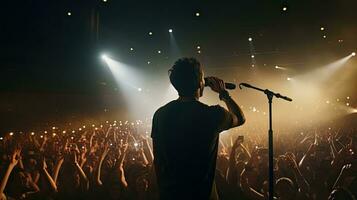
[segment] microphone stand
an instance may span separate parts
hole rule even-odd
[[[250,85],[246,83],[240,83],[238,88],[242,89],[241,85],[242,86],[246,86],[245,87],[254,89],[264,93],[267,96],[269,105],[269,129],[268,133],[269,151],[269,200],[273,200],[274,192],[274,178],[273,151],[273,138],[272,119],[272,101],[273,97],[279,98],[283,99],[287,101],[292,101],[292,99],[288,97],[284,96],[280,94],[267,89],[263,89]]]

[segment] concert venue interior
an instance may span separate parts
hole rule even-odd
[[[154,160],[151,133],[153,115],[157,109],[178,97],[178,93],[170,82],[168,71],[180,57],[194,57],[201,63],[205,76],[214,76],[237,86],[235,90],[228,90],[230,95],[239,105],[245,116],[245,122],[242,126],[223,131],[220,135],[213,192],[221,199],[357,199],[357,126],[357,11],[357,0],[324,1],[320,0],[232,1],[144,1],[88,0],[39,1],[26,0],[2,2],[1,27],[0,124],[0,188],[1,198],[28,199],[160,199],[153,164]],[[274,163],[274,195],[269,195],[268,157],[268,147],[269,111],[267,95],[239,84],[245,83],[290,97],[292,102],[273,97],[272,112]],[[210,105],[226,106],[209,87],[205,87],[201,102]],[[76,174],[73,181],[64,179],[69,174]]]

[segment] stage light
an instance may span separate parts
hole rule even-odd
[[[327,99],[326,104],[329,104],[331,102],[328,100]]]
[[[195,48],[200,49],[201,47],[199,45]]]
[[[62,131],[63,134],[67,133],[65,132],[67,131]]]
[[[54,138],[56,135],[56,133],[55,133],[52,134]]]
[[[287,77],[287,80],[290,81],[292,79],[289,77]]]
[[[159,50],[156,52],[159,54],[161,54],[161,51]]]
[[[12,136],[15,134],[12,132],[10,132],[9,135]]]
[[[147,61],[147,64],[151,64],[151,62],[149,61]]]
[[[197,12],[194,14],[198,17],[201,15],[199,14],[201,13]]]
[[[251,55],[251,58],[255,58],[255,56],[253,55]]]
[[[109,57],[105,54],[102,54],[101,57],[103,60],[107,60],[108,58]]]
[[[252,63],[251,67],[255,67],[254,63],[253,65]]]
[[[345,98],[349,100],[351,98],[348,96]]]
[[[133,51],[135,49],[131,47],[130,50],[131,51]]]
[[[150,31],[148,34],[151,36],[152,34],[153,36],[153,32]]]
[[[169,29],[168,32],[171,33],[174,31],[171,29]]]
[[[32,137],[34,135],[36,134],[33,132],[31,132]]]
[[[252,41],[252,38],[250,37],[249,36],[248,41]]]
[[[285,6],[283,6],[282,10],[285,11],[287,11],[288,8]]]
[[[140,88],[136,89],[140,92],[142,91],[142,88]]]
[[[356,53],[354,52],[351,53],[352,56],[356,56]]]
[[[201,50],[198,50],[197,53],[200,54],[201,54]]]
[[[70,16],[73,14],[71,12],[67,12],[67,15]]]
[[[45,134],[47,134],[47,131],[44,131]]]
[[[321,27],[320,30],[323,31],[326,29],[323,27]]]
[[[40,135],[40,138],[43,138],[43,135]]]
[[[279,66],[275,66],[276,69],[279,69]]]
[[[323,35],[323,38],[326,39],[328,37],[325,35]]]

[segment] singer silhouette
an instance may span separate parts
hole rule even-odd
[[[221,79],[214,77],[207,77],[205,82],[203,70],[200,63],[195,58],[183,58],[176,61],[173,66],[169,71],[170,82],[178,92],[179,97],[163,106],[156,111],[153,117],[151,136],[153,140],[154,164],[159,191],[160,199],[168,200],[183,199],[187,200],[194,199],[218,199],[214,182],[215,169],[219,137],[219,133],[225,130],[242,125],[246,121],[242,111],[235,101],[231,98],[225,87],[224,83]],[[228,110],[218,105],[209,106],[200,102],[199,99],[203,94],[205,83],[215,92],[219,94],[219,99],[226,103]]]

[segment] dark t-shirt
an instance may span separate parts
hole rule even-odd
[[[184,101],[176,100],[169,103],[157,110],[153,117],[152,132],[155,168],[161,199],[208,199],[210,195],[214,178],[219,135],[221,131],[228,129],[232,126],[232,114],[220,106],[209,106],[198,101]]]

